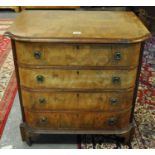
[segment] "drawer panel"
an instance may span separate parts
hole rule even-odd
[[[85,110],[90,111],[88,110],[95,111],[116,111],[128,109],[132,104],[133,91],[121,92],[116,92],[92,93],[82,92],[84,93],[74,92],[37,92],[22,90],[23,104],[26,109],[37,110],[41,111],[46,110],[46,111],[55,110]]]
[[[69,66],[67,65],[74,66],[137,66],[139,57],[140,47],[140,43],[134,44],[83,44],[77,45],[79,44],[60,44],[44,43],[40,43],[16,42],[17,56],[18,62],[23,64],[32,65],[53,65],[64,66],[62,65]]]
[[[110,113],[106,112],[102,113],[103,112],[45,112],[47,113],[39,112],[33,112],[27,111],[25,110],[26,121],[29,126],[33,128],[42,129],[89,129],[91,130],[96,129],[101,130],[99,129],[110,130],[119,130],[125,128],[127,128],[129,124],[130,112],[130,110],[122,112],[114,112]]]
[[[138,69],[128,70],[78,70],[62,70],[56,69],[52,70],[48,69],[33,69],[19,68],[20,79],[21,81],[21,85],[26,87],[33,88],[83,88],[90,89],[94,88],[113,89],[120,89],[133,87],[135,82],[136,74],[136,70]]]

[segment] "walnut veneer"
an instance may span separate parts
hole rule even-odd
[[[15,22],[6,34],[10,36],[12,40],[14,59],[16,70],[23,121],[21,128],[22,139],[30,145],[36,135],[43,134],[114,134],[118,136],[124,137],[125,142],[130,142],[132,137],[133,129],[133,116],[138,84],[138,79],[140,72],[143,42],[150,37],[150,33],[136,16],[131,12],[127,12],[119,11],[117,12],[107,11],[33,11],[23,11],[17,18]]]

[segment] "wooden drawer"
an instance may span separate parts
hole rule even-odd
[[[80,111],[74,112],[32,112],[25,110],[26,121],[29,126],[33,128],[42,129],[88,129],[92,129],[90,130],[96,129],[113,130],[117,130],[125,128],[127,128],[129,124],[130,112],[130,110],[127,110],[123,112],[112,112],[114,113],[107,112],[101,113],[103,112],[78,112]]]
[[[43,111],[58,110],[67,110],[65,111],[74,110],[95,111],[117,111],[124,110],[130,107],[131,107],[132,103],[133,92],[132,91],[110,92],[98,92],[100,93],[91,92],[93,93],[83,92],[38,92],[22,90],[23,106],[27,109]]]
[[[75,44],[60,44],[44,43],[40,43],[16,42],[17,55],[18,63],[30,65],[41,65],[46,66],[50,65],[59,66],[109,66],[137,66],[139,57],[140,49],[140,45],[139,43],[135,44],[79,44],[81,45]]]
[[[21,85],[26,87],[33,88],[76,88],[91,89],[95,88],[112,89],[121,89],[133,87],[135,83],[136,73],[137,69],[129,70],[78,70],[62,70],[56,69],[52,70],[48,69],[33,69],[19,68],[20,79],[21,81]]]

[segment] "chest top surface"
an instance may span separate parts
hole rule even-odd
[[[139,42],[144,40],[150,37],[150,33],[147,29],[133,12],[119,11],[24,11],[19,15],[18,15],[14,23],[11,27],[6,34],[7,34],[11,37],[16,40],[46,41],[61,42],[83,42],[112,43],[126,43]]]

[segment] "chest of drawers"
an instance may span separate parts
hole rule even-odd
[[[94,12],[88,11],[23,11],[17,18],[15,22],[6,34],[10,36],[12,41],[13,52],[17,78],[18,80],[18,87],[22,113],[21,133],[23,141],[25,141],[30,145],[36,135],[43,134],[114,134],[118,136],[124,137],[125,143],[131,140],[133,128],[133,116],[138,84],[138,79],[140,71],[142,48],[143,42],[151,36],[149,32],[132,12],[124,12],[98,11]]]

